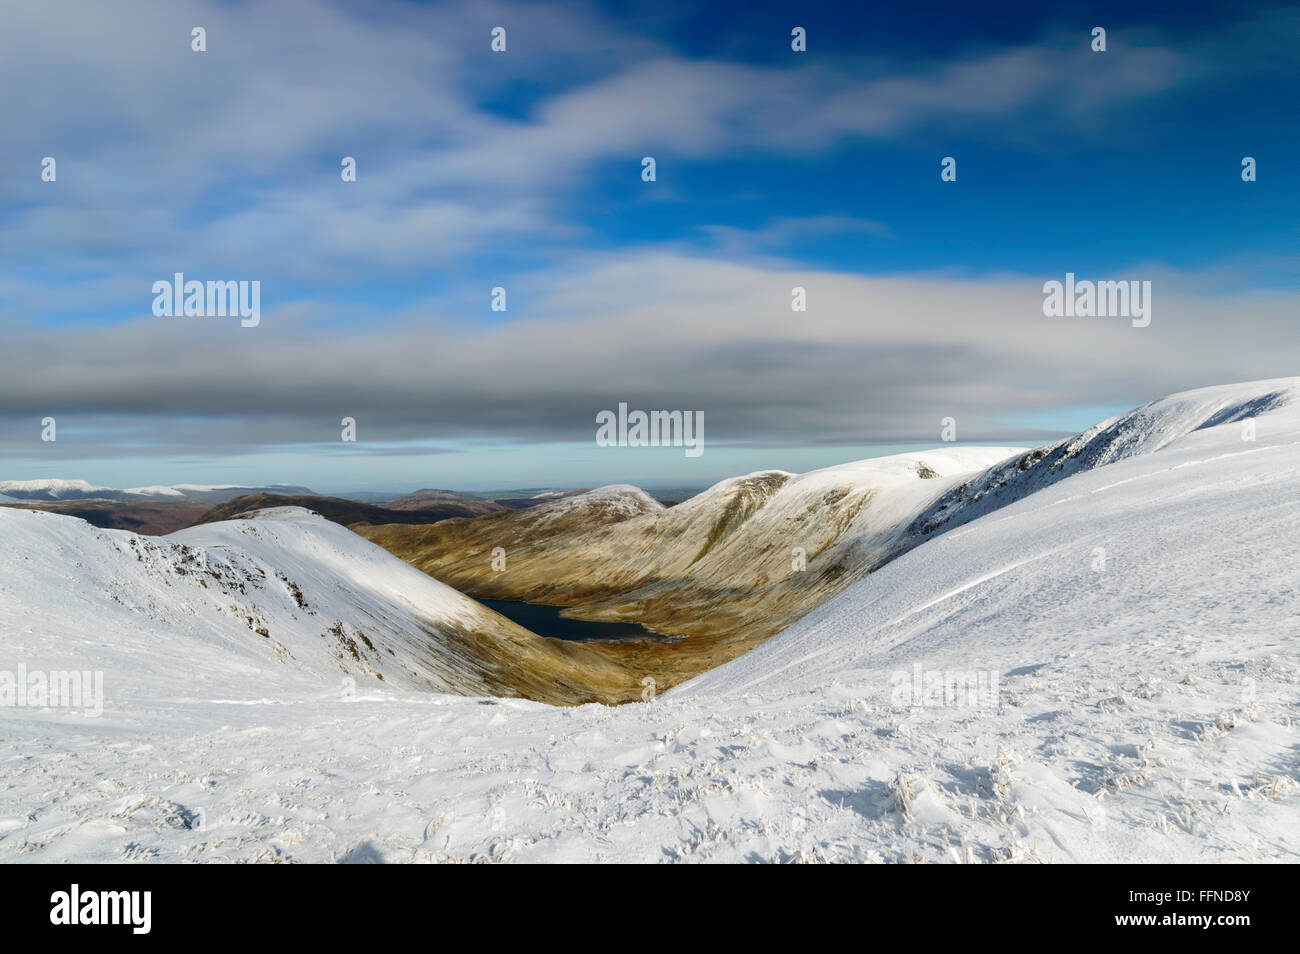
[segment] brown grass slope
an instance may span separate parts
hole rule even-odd
[[[351,529],[440,580],[476,598],[520,600],[568,607],[564,614],[596,620],[634,620],[658,632],[691,637],[675,643],[614,643],[594,645],[590,648],[627,668],[635,677],[652,676],[661,690],[738,656],[783,628],[838,586],[839,570],[821,567],[791,583],[789,541],[802,540],[819,553],[842,532],[866,499],[866,492],[836,492],[816,501],[820,523],[830,529],[813,532],[783,525],[758,534],[742,532],[792,476],[781,472],[766,472],[729,482],[728,486],[670,508],[648,507],[632,515],[599,507],[569,508],[551,517],[547,507],[468,520],[453,520],[426,527],[355,526]],[[492,571],[492,551],[497,546],[506,551],[506,571]]]

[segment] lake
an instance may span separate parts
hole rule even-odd
[[[560,615],[564,607],[507,600],[481,599],[480,603],[535,633],[542,636],[575,641],[622,641],[649,640],[659,642],[674,642],[683,637],[661,635],[633,622],[605,622],[568,618]]]

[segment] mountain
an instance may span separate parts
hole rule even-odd
[[[395,512],[407,511],[416,512],[427,510],[432,510],[441,514],[445,517],[469,517],[506,510],[504,506],[494,501],[479,499],[452,491],[424,489],[384,503],[384,507]]]
[[[978,475],[938,499],[908,527],[903,539],[911,544],[917,538],[956,527],[1081,472],[1137,457],[1154,454],[1203,430],[1233,424],[1254,428],[1256,419],[1292,407],[1296,399],[1296,379],[1286,378],[1238,385],[1203,388],[1169,396],[1100,423],[1078,435],[1009,460]],[[1274,421],[1284,425],[1287,416],[1279,415]]]
[[[551,499],[566,497],[577,491],[507,492],[485,495],[439,490],[421,490],[383,505],[344,498],[317,495],[306,487],[285,484],[260,487],[185,484],[118,489],[94,485],[82,480],[49,479],[0,482],[0,506],[21,506],[78,517],[104,529],[125,529],[152,535],[164,535],[195,524],[223,521],[252,510],[296,505],[313,511],[338,524],[425,524],[456,517],[469,517],[529,508]]]
[[[313,495],[313,491],[304,486],[276,484],[264,486],[179,484],[168,487],[143,487],[121,491],[125,499],[140,497],[155,497],[174,498],[178,496],[184,499],[214,504],[221,504],[238,496],[254,493],[289,495]]]
[[[556,703],[635,697],[636,687],[618,668],[579,644],[543,639],[408,566],[334,523],[296,507],[257,511],[251,518],[205,525],[157,538],[95,528],[81,521],[42,512],[0,509],[0,615],[16,622],[4,642],[10,657],[103,670],[122,693],[143,679],[196,691],[207,682],[231,690],[230,678],[267,670],[279,681],[328,685],[350,676],[361,691],[376,687],[480,695],[526,696]]]
[[[472,512],[467,508],[455,505],[444,507],[431,506],[418,509],[399,510],[342,498],[313,495],[268,494],[259,492],[236,497],[205,512],[196,523],[212,523],[232,519],[253,511],[287,506],[300,507],[314,512],[332,522],[345,526],[360,523],[387,524],[427,524]]]
[[[363,668],[386,663],[346,628],[365,665],[327,631],[338,618],[401,656],[413,613],[442,621],[461,607],[431,580],[302,510],[184,531],[209,538],[151,541],[43,514],[0,511],[0,638],[13,659],[48,668],[100,668],[106,677],[103,715],[0,705],[0,861],[195,862],[1111,862],[1287,863],[1300,852],[1300,686],[1295,569],[1300,528],[1300,378],[1178,394],[1067,441],[971,475],[953,474],[881,523],[882,539],[911,545],[748,654],[638,705],[557,707],[522,700],[450,696],[398,688],[402,664],[381,683]],[[775,476],[723,488],[745,508],[775,499]],[[289,660],[223,605],[261,612],[270,635],[296,654]],[[202,588],[188,572],[182,542],[221,574]],[[959,692],[991,673],[992,697],[973,704]],[[316,616],[307,616],[276,569],[298,585]],[[355,697],[338,692],[345,664],[358,682]],[[976,514],[993,493],[1005,505]],[[356,604],[371,622],[340,615]],[[653,510],[610,527],[657,518]]]
[[[0,505],[20,507],[27,510],[48,512],[81,519],[101,529],[120,529],[148,535],[162,535],[174,532],[199,522],[210,509],[208,504],[190,500],[124,501],[93,498],[48,501],[0,500]]]
[[[468,568],[462,575],[474,580],[484,566],[494,576],[498,575],[492,568],[492,550],[498,547],[512,548],[558,535],[584,532],[645,514],[662,512],[664,506],[641,490],[629,485],[612,485],[579,494],[548,499],[523,510],[509,510],[474,518],[455,518],[419,528],[392,526],[356,526],[356,532],[382,545],[430,573],[435,567],[442,570],[458,563]]]
[[[292,485],[273,485],[262,487],[248,487],[236,485],[203,485],[181,484],[168,487],[162,486],[139,487],[123,490],[94,485],[79,479],[48,479],[0,481],[0,494],[18,501],[58,501],[91,499],[130,502],[187,500],[215,505],[247,493],[313,494],[309,488]]]
[[[964,483],[930,506],[905,532],[942,533],[860,580],[751,653],[691,682],[682,695],[805,688],[883,659],[907,661],[930,654],[1023,663],[1033,658],[1099,657],[1123,646],[1116,659],[1139,671],[1151,640],[1166,655],[1166,632],[1185,650],[1200,647],[1231,655],[1237,635],[1268,636],[1254,653],[1276,638],[1290,639],[1300,614],[1300,591],[1292,583],[1300,544],[1300,377],[1186,391],[1111,419],[1077,436],[995,467]]]
[[[122,493],[111,488],[100,487],[79,479],[71,480],[51,478],[45,479],[14,481],[0,481],[0,493],[15,500],[48,500],[97,498],[102,499],[117,499],[113,496]]]
[[[544,498],[522,491],[505,494],[477,494],[438,489],[421,489],[383,504],[387,509],[402,511],[436,510],[450,517],[469,517],[515,509],[521,509],[535,505]],[[556,495],[566,495],[570,491],[555,491]]]
[[[172,487],[154,486],[121,490],[93,485],[83,480],[43,479],[0,482],[0,506],[15,506],[76,517],[102,529],[122,529],[149,535],[161,535],[171,533],[199,522],[212,506],[247,493],[251,489],[233,485],[212,486],[183,484]],[[260,489],[273,494],[311,493],[308,489],[286,485]]]
[[[635,487],[604,488],[525,511],[419,527],[355,527],[358,532],[424,571],[477,598],[521,600],[569,607],[565,615],[598,620],[634,620],[658,632],[692,637],[681,644],[605,644],[595,649],[668,686],[737,656],[776,632],[883,561],[891,535],[972,474],[1017,452],[1012,448],[945,448],[836,466],[802,475],[766,471],[726,480],[668,509]],[[506,550],[506,571],[494,571],[490,554],[496,546]]]

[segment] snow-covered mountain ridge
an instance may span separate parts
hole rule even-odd
[[[1201,431],[1234,423],[1244,425],[1246,437],[1256,419],[1266,415],[1279,426],[1289,418],[1282,413],[1300,402],[1296,379],[1279,379],[1238,385],[1204,388],[1172,395],[1102,422],[1076,436],[1042,447],[983,472],[939,498],[907,529],[910,535],[926,535],[962,524],[1080,472],[1144,455],[1154,454]]]
[[[221,691],[236,693],[239,681],[256,671],[279,683],[338,687],[346,676],[362,691],[377,686],[466,694],[531,695],[559,702],[590,698],[590,685],[575,690],[569,679],[577,671],[600,671],[603,660],[579,647],[542,639],[392,557],[343,528],[299,507],[258,511],[253,518],[199,526],[160,538],[94,528],[82,520],[34,511],[0,509],[0,616],[5,617],[5,656],[40,661],[47,668],[101,669],[111,673],[109,691],[155,693],[164,685],[193,692],[196,671],[222,684],[226,673],[238,672],[238,680]]]
[[[1070,440],[991,468],[948,496],[990,509],[983,517],[962,512],[949,521],[946,532],[900,556],[830,600],[745,657],[702,676],[680,691],[713,695],[771,684],[811,687],[877,657],[891,659],[902,646],[912,655],[922,646],[958,646],[973,658],[1004,644],[1019,654],[1042,633],[1071,654],[1110,633],[1129,636],[1139,616],[1144,625],[1219,637],[1267,622],[1277,637],[1294,637],[1300,609],[1294,559],[1300,548],[1300,536],[1292,534],[1300,515],[1300,378],[1188,391],[1111,419]],[[995,618],[1002,630],[970,632],[972,624]],[[995,510],[985,501],[1000,495],[1007,503]]]

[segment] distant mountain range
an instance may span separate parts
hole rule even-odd
[[[447,511],[449,516],[473,516],[509,510],[525,509],[547,501],[584,493],[588,488],[571,489],[535,488],[484,493],[473,493],[431,488],[418,490],[399,498],[387,501],[382,505],[391,510],[421,510],[434,509]],[[452,513],[454,508],[465,512]]]
[[[345,526],[362,523],[377,524],[427,524],[454,517],[473,517],[498,511],[513,512],[500,505],[472,500],[459,501],[451,495],[438,501],[429,501],[425,506],[396,509],[344,498],[306,494],[292,494],[255,492],[236,497],[211,509],[197,522],[206,524],[232,519],[251,512],[276,507],[301,507],[314,512],[332,522]]]
[[[452,518],[471,518],[494,514],[508,514],[585,493],[583,489],[532,488],[519,490],[475,493],[438,489],[421,489],[387,502],[383,494],[362,494],[365,500],[320,495],[305,486],[276,484],[264,486],[183,484],[146,486],[123,489],[95,485],[81,479],[48,479],[0,481],[0,506],[21,507],[77,517],[103,529],[122,529],[149,535],[162,535],[200,524],[213,523],[273,507],[300,506],[342,526],[364,523],[375,524],[424,525]]]
[[[313,495],[313,491],[305,487],[294,485],[270,485],[264,486],[179,484],[170,486],[153,486],[122,489],[93,485],[81,479],[48,478],[44,479],[0,481],[0,503],[18,503],[36,501],[101,500],[139,502],[190,501],[215,505],[249,493],[295,494]]]

